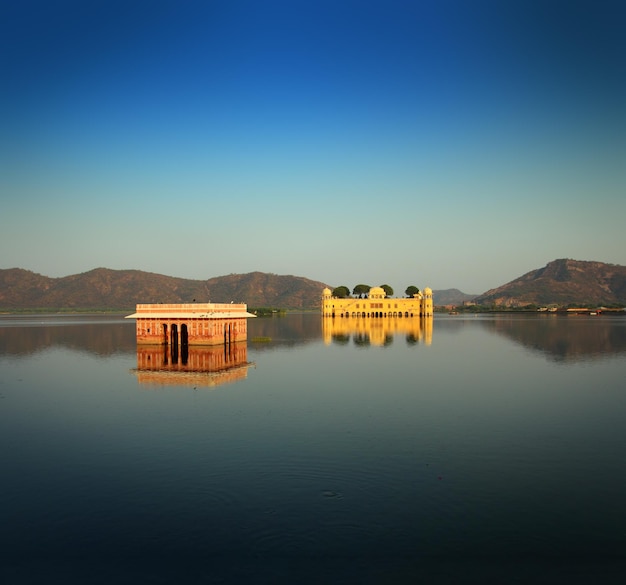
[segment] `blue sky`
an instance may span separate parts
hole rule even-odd
[[[193,279],[256,271],[303,276],[333,285],[389,284],[400,293],[410,284],[480,293],[562,257],[626,264],[626,35],[626,6],[623,2],[523,1],[270,1],[45,2],[34,0],[3,7],[0,22],[0,268],[21,267],[55,278],[96,268],[137,269]]]

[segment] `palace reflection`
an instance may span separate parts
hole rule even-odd
[[[241,381],[247,377],[247,370],[251,363],[247,361],[247,342],[237,342],[228,344],[209,346],[183,346],[179,349],[177,345],[143,345],[137,346],[137,367],[134,371],[140,384],[155,386],[176,385],[210,387]]]
[[[399,317],[376,318],[372,317],[322,317],[322,327],[324,343],[328,345],[332,342],[339,344],[347,344],[351,338],[356,345],[367,346],[383,346],[388,345],[392,342],[394,337],[404,336],[407,343],[411,345],[419,343],[431,346],[433,331],[433,317],[415,317],[411,318]]]

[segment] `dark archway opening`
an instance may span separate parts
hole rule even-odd
[[[224,344],[229,344],[231,343],[232,335],[232,324],[230,323],[225,323],[224,326]]]
[[[178,328],[177,324],[171,324],[170,342],[171,356],[172,363],[178,363],[178,352],[179,348],[178,339]]]
[[[188,335],[188,326],[185,324],[181,324],[181,361],[183,365],[186,365],[188,361],[189,342]]]

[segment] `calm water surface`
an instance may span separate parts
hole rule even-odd
[[[433,321],[323,321],[317,314],[250,320],[247,345],[194,349],[173,356],[160,348],[136,348],[133,323],[113,316],[0,316],[0,452],[2,464],[0,510],[0,578],[7,583],[135,583],[142,582],[307,583],[502,582],[567,583],[620,582],[626,546],[626,318],[614,316],[436,316]]]

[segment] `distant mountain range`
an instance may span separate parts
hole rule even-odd
[[[473,299],[478,304],[505,307],[520,307],[532,304],[537,305],[558,305],[579,304],[583,306],[595,306],[626,305],[626,266],[590,261],[581,261],[569,259],[558,259],[549,263],[544,267],[530,272],[504,285],[486,292]]]
[[[295,276],[286,276],[257,272],[245,274],[235,274],[202,280],[194,280],[172,277],[136,270],[115,270],[99,268],[81,274],[58,278],[52,278],[17,268],[0,270],[0,309],[60,308],[65,309],[133,309],[137,303],[228,302],[245,302],[251,307],[277,307],[289,309],[301,309],[319,306],[321,293],[326,284]]]
[[[136,270],[115,270],[99,268],[84,273],[54,279],[21,268],[0,269],[0,310],[43,309],[111,309],[130,310],[138,303],[223,302],[244,302],[250,307],[272,307],[290,309],[318,309],[322,289],[331,285],[297,276],[255,272],[244,274],[233,274],[202,280],[183,279]],[[479,304],[513,307],[534,304],[542,305],[555,304],[626,305],[626,267],[602,263],[571,260],[555,260],[543,268],[528,273],[509,283],[478,296],[464,293],[456,289],[433,290],[435,305],[459,305],[472,299]]]
[[[456,305],[460,305],[464,302],[473,300],[477,295],[464,293],[455,288],[450,289],[433,290],[433,303],[437,306]]]

